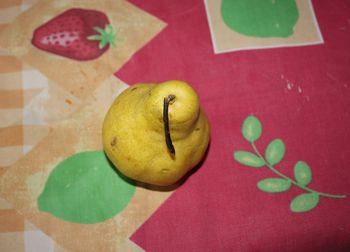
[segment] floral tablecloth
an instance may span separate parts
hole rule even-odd
[[[2,0],[0,4],[0,251],[299,251],[350,251],[350,169],[350,6],[348,1],[274,0],[192,0],[186,1],[96,0]],[[139,184],[119,176],[103,154],[101,139],[101,126],[105,114],[114,99],[127,87],[136,83],[158,83],[171,79],[186,80],[198,92],[203,109],[207,112],[211,127],[211,142],[205,159],[179,186],[165,190]],[[34,43],[35,31],[47,23],[70,10],[75,14],[90,11],[106,17],[111,26],[115,27],[116,47],[111,46],[100,56],[83,61],[73,57],[41,49]],[[58,38],[52,36],[47,40],[35,37],[44,43]],[[75,36],[58,29],[56,34]],[[65,43],[71,39],[64,38],[56,43]]]

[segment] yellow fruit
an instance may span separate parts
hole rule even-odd
[[[210,130],[207,117],[200,107],[198,96],[192,87],[185,82],[173,80],[158,84],[137,84],[127,89],[117,97],[108,112],[103,123],[103,144],[105,152],[111,161],[121,173],[132,179],[150,184],[165,186],[174,184],[201,161],[208,147]],[[170,137],[166,137],[165,129],[168,124]],[[168,116],[163,114],[168,111]]]

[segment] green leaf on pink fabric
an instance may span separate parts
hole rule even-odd
[[[241,164],[251,167],[255,168],[259,168],[265,165],[265,163],[261,158],[254,154],[250,152],[244,151],[238,151],[234,153],[234,157],[236,161],[237,161]]]
[[[312,173],[310,168],[307,163],[306,163],[302,161],[298,161],[294,167],[294,175],[297,182],[304,186],[308,185],[311,181],[312,177]]]
[[[316,193],[304,193],[294,198],[291,203],[290,206],[291,211],[296,212],[305,212],[310,210],[316,207],[319,202],[319,195]]]
[[[289,180],[278,178],[269,178],[259,181],[257,185],[259,189],[265,192],[269,192],[274,193],[287,191],[291,186],[291,181]]]
[[[262,129],[260,121],[254,116],[248,116],[245,120],[242,127],[242,133],[245,139],[250,142],[253,142],[259,139],[262,133]]]
[[[280,139],[276,139],[272,141],[268,146],[265,153],[265,158],[267,162],[271,165],[274,165],[278,163],[283,159],[285,152],[285,146],[282,140]]]

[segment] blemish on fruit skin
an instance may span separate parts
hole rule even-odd
[[[196,128],[195,131],[199,131],[200,129],[201,128]]]
[[[161,169],[161,173],[168,173],[169,171],[170,170],[166,168],[162,168],[164,169]]]
[[[134,87],[130,90],[133,91],[137,89],[137,87]]]
[[[114,147],[115,147],[115,146],[117,142],[117,138],[115,137],[114,136],[111,142],[111,146]]]

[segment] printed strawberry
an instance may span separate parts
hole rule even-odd
[[[115,40],[121,40],[116,37],[116,33],[111,26],[107,17],[104,13],[96,10],[74,8],[66,11],[50,20],[36,29],[33,34],[32,43],[35,47],[48,52],[65,57],[81,61],[96,59],[109,49],[109,43],[115,48]]]

